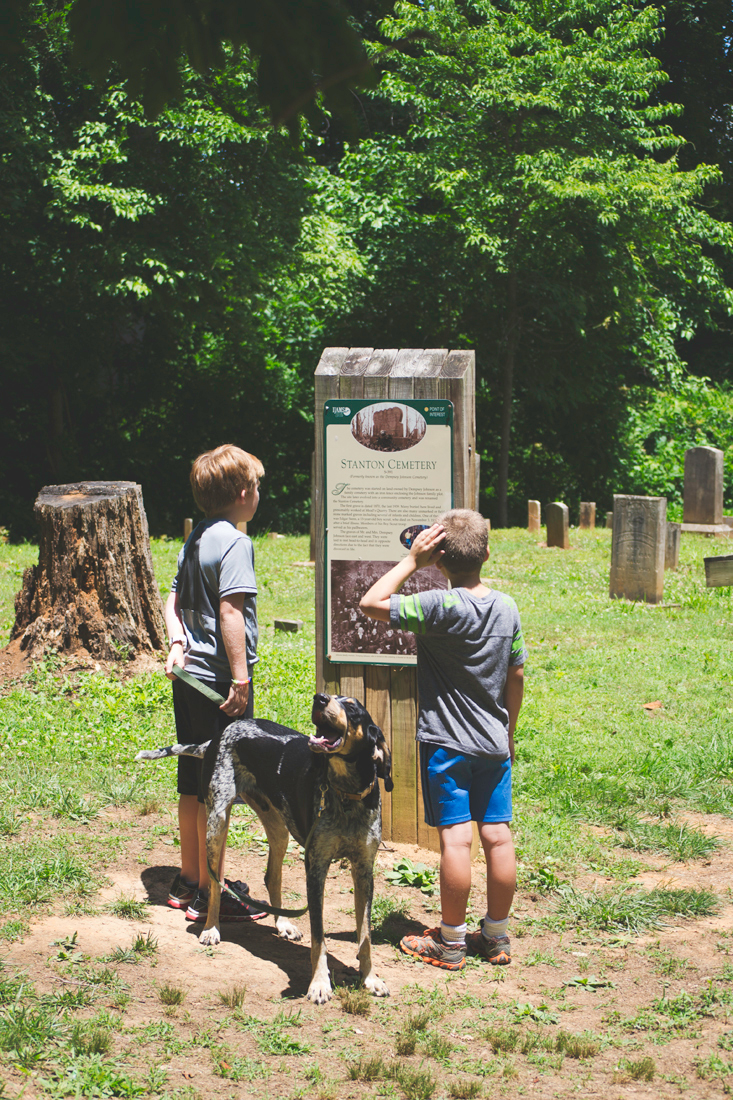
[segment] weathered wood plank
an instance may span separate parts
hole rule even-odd
[[[391,669],[391,715],[393,758],[393,777],[395,785],[392,797],[392,840],[405,843],[417,843],[417,760],[415,739],[417,719],[417,696],[416,673],[414,666],[398,666]]]
[[[387,376],[391,373],[398,355],[398,349],[375,349],[372,355],[365,371],[367,378],[373,378]]]
[[[342,378],[346,377],[363,375],[371,359],[374,349],[370,348],[351,348],[342,364],[339,374]]]
[[[390,666],[366,665],[365,670],[365,705],[372,719],[381,730],[391,754],[393,754],[392,739],[390,692]],[[386,792],[382,783],[382,835],[385,840],[392,838],[392,794]]]

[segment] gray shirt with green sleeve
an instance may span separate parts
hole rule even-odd
[[[522,666],[527,658],[517,606],[511,597],[493,590],[481,598],[458,587],[450,590],[431,590],[407,596],[395,594],[390,597],[390,623],[394,627],[416,634],[419,707],[417,740],[451,748],[468,755],[491,757],[504,761],[509,755],[508,713],[504,703],[504,690],[509,666]]]

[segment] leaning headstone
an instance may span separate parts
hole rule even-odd
[[[547,546],[569,549],[569,522],[568,507],[565,503],[555,502],[547,505],[545,510],[546,516],[547,538]]]
[[[302,632],[304,624],[303,620],[275,619],[274,622],[274,629],[277,630],[287,632]]]
[[[582,529],[595,529],[596,510],[596,506],[595,502],[580,502],[580,509],[579,527]]]
[[[539,533],[541,526],[541,506],[539,501],[535,500],[528,500],[528,521],[527,528],[530,533]]]
[[[610,596],[632,600],[643,600],[649,603],[657,603],[662,599],[663,589],[666,541],[666,498],[623,495],[614,495],[614,515],[610,580]]]
[[[606,511],[606,529],[613,529],[613,511]]]
[[[723,451],[717,448],[702,446],[686,450],[684,468],[684,524],[719,525],[723,524]]]
[[[666,529],[665,556],[665,569],[677,570],[679,563],[679,557],[681,538],[681,523],[667,522]]]

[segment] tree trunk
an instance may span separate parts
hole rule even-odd
[[[517,292],[516,273],[512,270],[509,276],[507,321],[502,374],[502,408],[498,492],[499,527],[508,526],[508,480],[513,391],[513,380],[516,350],[519,336],[520,317],[517,302]]]
[[[39,526],[39,565],[25,570],[22,589],[15,599],[16,620],[10,639],[20,639],[20,648],[36,659],[50,648],[71,653],[83,649],[98,659],[132,658],[144,652],[164,651],[166,638],[162,604],[153,571],[147,523],[140,486],[130,482],[85,482],[67,485],[47,486],[40,491],[34,510]]]

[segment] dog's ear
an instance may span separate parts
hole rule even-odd
[[[374,745],[372,754],[372,758],[376,764],[377,777],[383,779],[386,792],[391,792],[394,786],[391,776],[391,756],[381,729],[374,724],[370,724],[367,732]]]

